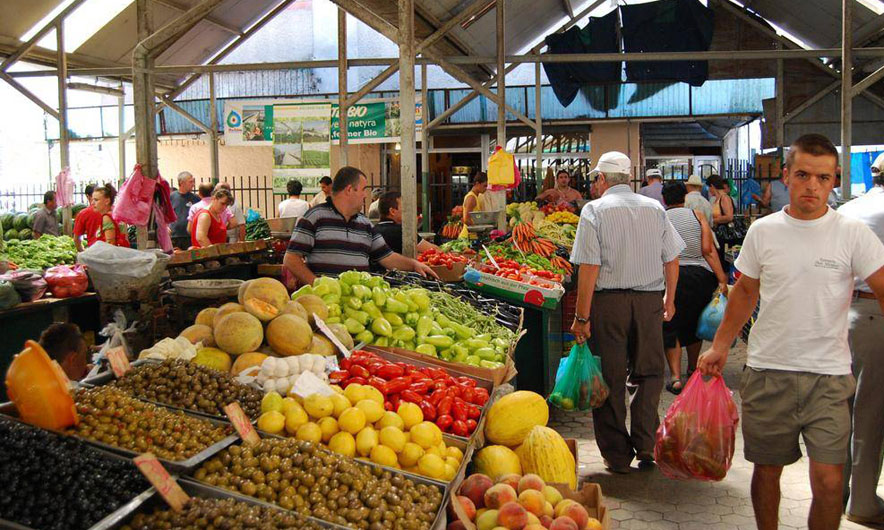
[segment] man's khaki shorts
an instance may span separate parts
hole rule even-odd
[[[851,374],[837,376],[778,370],[758,370],[746,367],[741,379],[740,390],[742,401],[742,429],[745,458],[753,464],[783,466],[796,462],[802,455],[799,445],[799,434],[803,436],[809,458],[815,462],[836,465],[846,461],[850,432],[850,416],[847,400],[855,392],[855,379]]]

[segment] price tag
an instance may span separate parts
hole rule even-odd
[[[171,508],[179,513],[190,498],[180,487],[154,455],[150,453],[147,453],[134,458],[134,463],[142,473],[156,489]]]
[[[117,378],[119,378],[126,374],[131,368],[129,360],[122,346],[111,348],[105,353],[112,370]]]
[[[343,345],[333,332],[328,326],[319,316],[314,313],[313,316],[318,328],[341,352],[345,358],[349,358],[351,352],[347,347]]]
[[[260,442],[260,438],[250,421],[236,401],[225,406],[224,410],[243,442],[249,445],[256,445]]]

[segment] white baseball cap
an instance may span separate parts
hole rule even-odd
[[[595,168],[590,172],[590,176],[600,173],[616,173],[631,174],[631,162],[628,156],[620,152],[612,151],[603,154],[599,159]]]
[[[687,185],[689,185],[702,186],[703,184],[701,177],[695,174],[691,174],[685,183]]]
[[[880,153],[876,158],[872,164],[871,167],[875,169],[879,172],[884,172],[884,153]]]
[[[648,169],[645,174],[646,178],[656,177],[662,179],[662,173],[659,169],[653,168],[652,169]]]

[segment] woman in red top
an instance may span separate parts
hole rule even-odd
[[[200,248],[226,242],[227,238],[227,227],[221,220],[221,215],[224,211],[233,201],[232,196],[228,190],[222,188],[215,190],[212,196],[212,200],[207,207],[199,211],[191,224],[191,243],[193,247]]]
[[[93,207],[97,213],[101,215],[101,225],[96,234],[96,240],[100,240],[112,245],[129,248],[130,246],[126,232],[122,228],[114,219],[111,214],[116,191],[111,184],[107,183],[104,186],[98,187],[93,191],[92,200]]]

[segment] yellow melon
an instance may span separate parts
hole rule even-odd
[[[522,470],[519,458],[515,452],[507,447],[499,445],[490,445],[481,449],[473,458],[473,463],[477,472],[487,475],[494,481],[504,475],[511,474],[522,475]]]
[[[243,293],[243,300],[242,304],[248,312],[263,321],[269,321],[276,317],[290,299],[286,287],[282,283],[277,280],[272,278],[262,277],[250,281],[249,285]]]
[[[245,312],[235,312],[224,316],[215,323],[214,336],[217,346],[226,352],[236,355],[255,351],[260,347],[264,337],[263,326],[257,318]]]
[[[232,313],[239,312],[245,312],[245,308],[241,304],[230,302],[232,303],[227,303],[218,308],[213,318],[213,328],[217,328],[219,322],[221,318]]]
[[[309,348],[309,352],[315,354],[325,356],[330,356],[336,354],[337,349],[328,338],[317,332],[313,334],[311,344]]]
[[[225,352],[219,349],[209,347],[211,348],[202,348],[197,351],[196,357],[193,358],[192,362],[204,366],[225,372],[229,372],[231,367],[231,357]]]
[[[230,371],[232,375],[238,375],[247,369],[256,366],[260,366],[268,356],[268,355],[258,352],[247,352],[238,356],[234,362]]]
[[[549,483],[567,483],[571,489],[576,488],[576,465],[574,457],[563,438],[555,430],[539,425],[532,428],[522,444],[516,451],[520,460],[524,472],[537,474],[545,481]]]
[[[488,411],[486,419],[485,430],[486,439],[491,443],[514,447],[522,443],[533,427],[538,425],[545,426],[549,418],[549,411],[548,406],[544,398],[538,394],[528,391],[516,391],[501,398],[494,403]]]
[[[210,326],[199,324],[195,324],[183,330],[179,336],[186,337],[193,345],[200,341],[204,347],[211,347],[215,346],[215,341],[213,337],[213,330]]]
[[[244,302],[244,298],[243,298],[245,291],[253,280],[247,280],[240,285],[238,289],[237,300],[241,306]]]
[[[218,311],[218,308],[210,307],[211,308],[206,308],[200,311],[197,315],[194,323],[204,325],[211,327],[213,326],[214,319],[215,315]]]
[[[300,296],[294,301],[303,306],[308,316],[308,319],[311,326],[315,326],[314,312],[321,319],[324,321],[328,318],[328,308],[324,301],[318,296],[309,294]]]
[[[280,312],[280,315],[285,314],[293,314],[300,317],[305,320],[309,320],[307,313],[303,306],[294,301],[289,300],[283,307]]]
[[[307,321],[293,314],[285,314],[274,319],[268,324],[266,332],[267,342],[277,354],[285,356],[299,355],[307,352],[312,343],[313,333]]]

